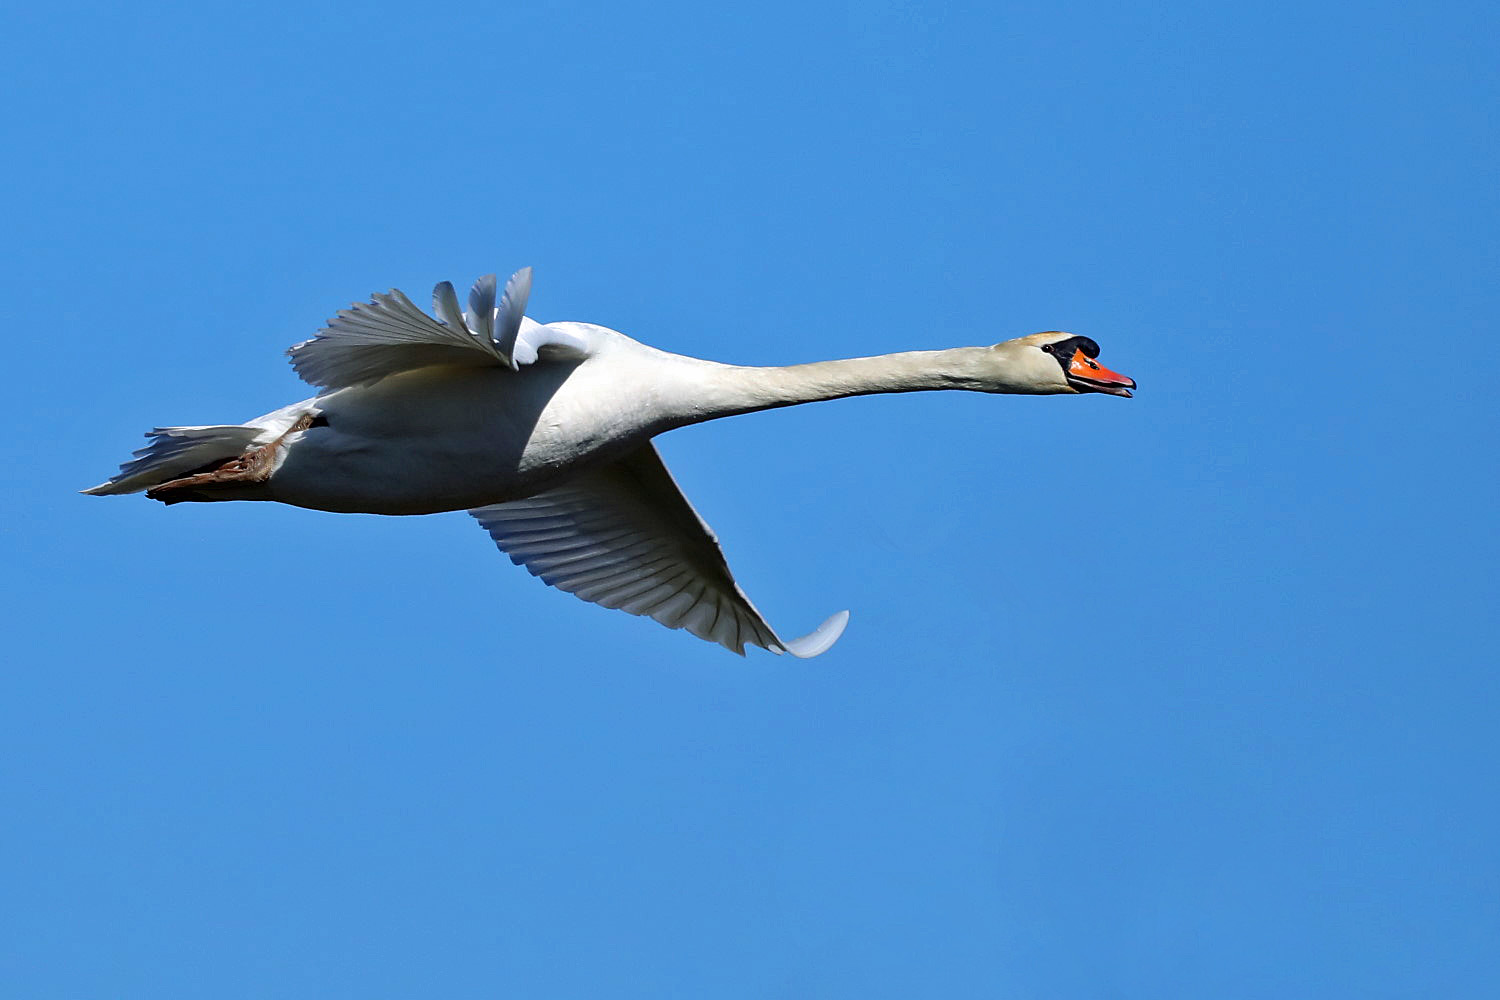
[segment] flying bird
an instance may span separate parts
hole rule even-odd
[[[396,289],[341,311],[317,334],[287,351],[298,374],[319,394],[241,424],[159,427],[112,479],[82,492],[95,496],[141,492],[166,504],[238,500],[273,501],[317,510],[402,515],[467,510],[511,559],[547,583],[596,604],[651,618],[743,654],[746,643],[803,658],[822,654],[843,634],[849,612],[840,612],[800,639],[781,639],[736,583],[714,534],[679,489],[651,441],[664,431],[720,417],[855,395],[948,389],[1011,394],[1105,393],[1129,397],[1135,381],[1100,366],[1094,340],[1055,330],[995,344],[774,367],[734,366],[660,351],[603,326],[577,322],[540,323],[524,315],[533,272],[517,271],[498,295],[495,274],[477,280],[464,311],[451,282],[435,286],[432,318]]]

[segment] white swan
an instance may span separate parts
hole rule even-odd
[[[746,412],[853,395],[946,389],[1025,394],[1101,392],[1129,397],[1135,382],[1099,366],[1094,341],[1062,332],[1039,333],[994,345],[765,368],[725,365],[655,350],[612,330],[586,323],[537,323],[523,315],[532,277],[529,267],[511,277],[497,306],[494,274],[475,282],[465,314],[450,282],[433,290],[434,321],[396,290],[338,313],[314,338],[289,349],[293,366],[320,394],[239,425],[160,427],[114,478],[82,492],[99,496],[140,492],[162,501],[270,500],[324,511],[412,514],[468,509],[512,560],[550,584],[588,601],[650,617],[743,654],[745,643],[806,658],[824,652],[843,632],[849,613],[838,612],[807,637],[780,639],[737,586],[713,534],[678,488],[650,440],[671,428]]]

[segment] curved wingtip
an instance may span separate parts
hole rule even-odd
[[[834,645],[843,633],[848,623],[850,615],[849,610],[843,610],[832,615],[813,631],[799,638],[782,642],[784,649],[794,657],[805,659],[820,655]]]

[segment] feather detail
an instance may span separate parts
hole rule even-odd
[[[434,287],[432,299],[434,313],[438,320],[451,329],[468,332],[461,307],[453,285],[448,281],[441,281]]]
[[[575,475],[562,485],[523,499],[470,510],[509,558],[545,582],[589,602],[651,618],[670,628],[682,628],[742,655],[747,643],[800,657],[816,656],[833,644],[847,624],[847,611],[834,615],[810,635],[791,640],[781,640],[735,582],[714,535],[681,492],[650,442],[613,464]]]
[[[495,306],[496,275],[488,275],[476,281],[470,295],[470,313],[463,313],[451,282],[437,283],[432,296],[435,319],[422,312],[399,289],[371,296],[370,302],[355,304],[338,312],[317,335],[289,349],[292,364],[302,379],[327,390],[370,384],[390,375],[438,364],[471,367],[503,366],[515,370],[539,360],[542,347],[553,347],[552,357],[584,358],[592,347],[588,339],[565,324],[555,327],[539,324],[524,315],[531,284],[531,268],[518,270],[508,281],[500,306]]]
[[[532,268],[526,267],[515,272],[507,281],[499,307],[496,311],[493,337],[495,346],[502,359],[515,371],[519,366],[515,358],[515,348],[531,288]]]
[[[469,293],[469,311],[466,316],[468,327],[473,334],[484,342],[487,346],[493,343],[493,326],[496,289],[496,275],[492,273],[483,276],[476,280]]]

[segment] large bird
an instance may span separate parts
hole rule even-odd
[[[599,325],[572,322],[538,323],[524,315],[532,277],[528,267],[510,277],[497,305],[494,274],[476,281],[464,312],[450,282],[435,286],[432,319],[397,289],[341,311],[318,334],[288,350],[294,368],[319,394],[240,425],[160,427],[111,480],[82,492],[96,496],[140,492],[161,502],[267,500],[320,510],[400,515],[468,510],[512,560],[554,586],[597,604],[652,618],[743,654],[745,643],[805,658],[821,654],[840,637],[849,615],[840,611],[801,639],[781,639],[735,583],[715,536],[678,488],[651,441],[672,428],[736,414],[854,395],[948,389],[1015,394],[1106,393],[1129,397],[1135,381],[1100,366],[1094,340],[1053,330],[995,344],[774,367],[734,366],[663,352]]]

